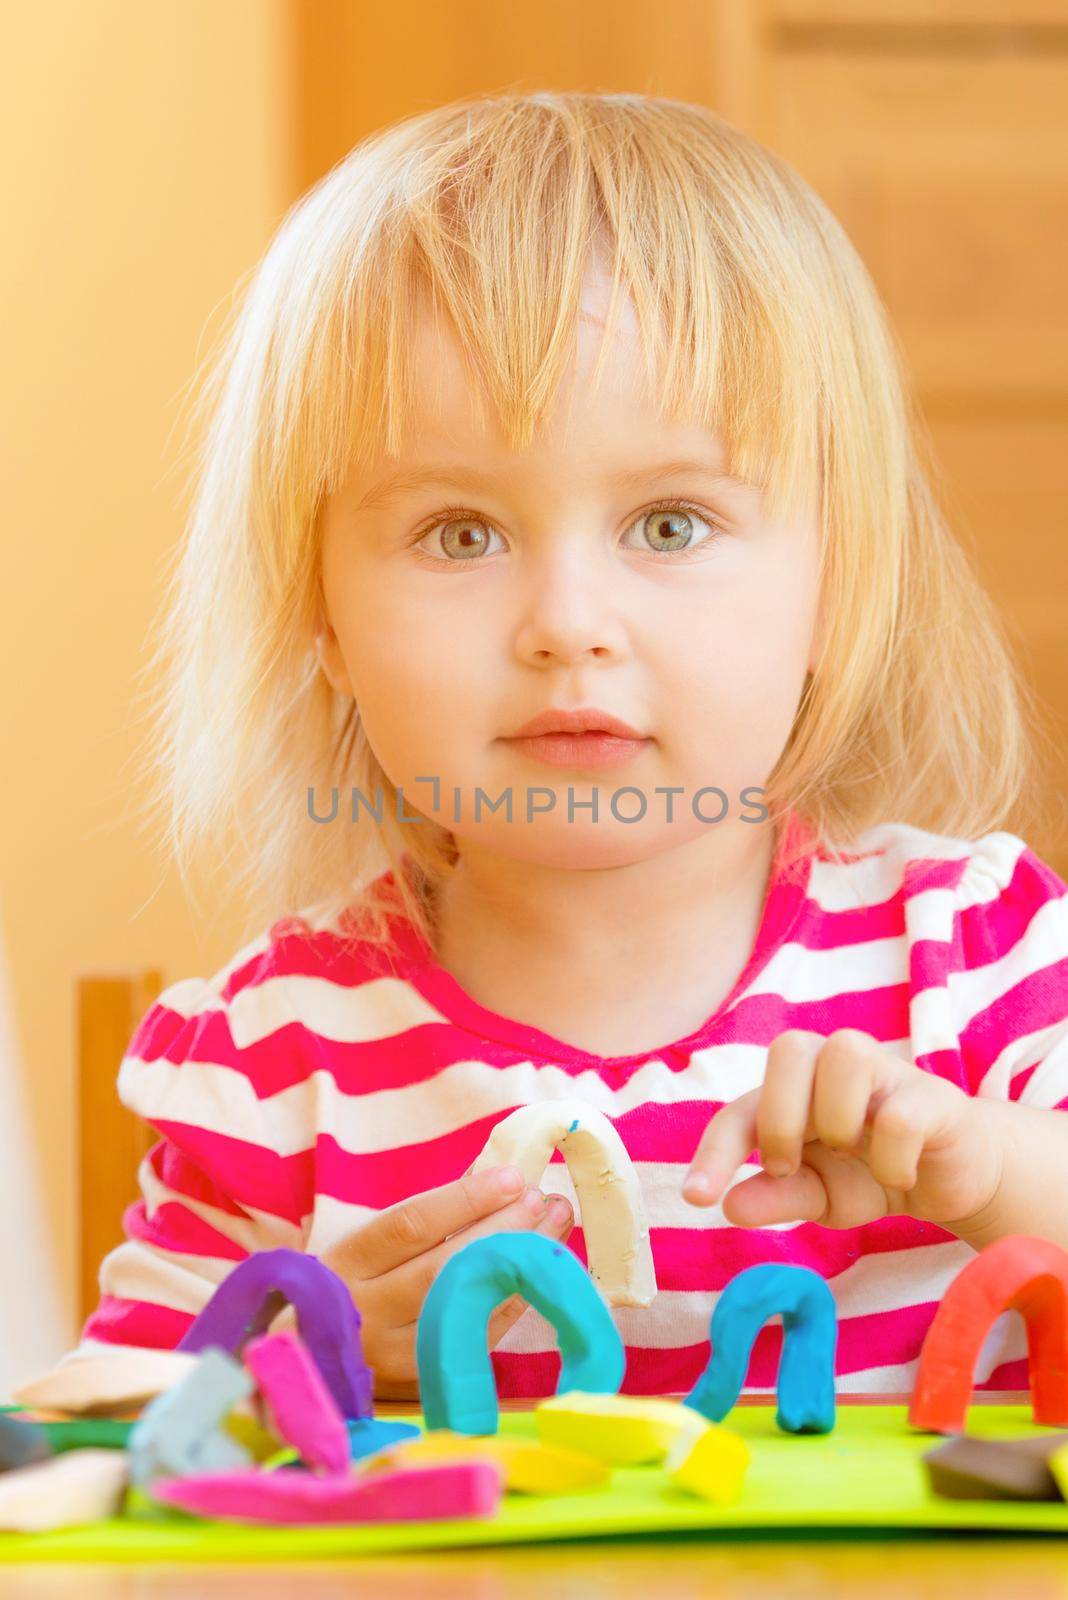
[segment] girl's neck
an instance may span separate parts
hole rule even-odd
[[[610,1056],[650,1049],[695,1032],[729,994],[749,960],[760,924],[777,840],[771,824],[725,824],[674,851],[624,867],[563,870],[504,858],[467,847],[438,896],[434,916],[434,948],[438,960],[477,1003],[595,1054]]]

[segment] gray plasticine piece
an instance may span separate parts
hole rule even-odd
[[[0,1470],[18,1469],[46,1459],[54,1453],[46,1430],[39,1424],[27,1420],[0,1414]]]
[[[346,1419],[361,1419],[373,1416],[372,1375],[362,1355],[361,1317],[343,1280],[313,1255],[282,1247],[275,1250],[256,1252],[238,1264],[220,1284],[176,1348],[195,1354],[215,1345],[239,1358],[247,1342],[268,1332],[270,1323],[287,1304],[294,1307],[300,1336],[314,1358],[330,1392]]]
[[[224,1430],[224,1420],[233,1407],[255,1390],[254,1377],[234,1357],[213,1346],[203,1352],[198,1363],[186,1377],[151,1401],[132,1428],[127,1444],[131,1481],[140,1487],[157,1478],[236,1470],[252,1465],[251,1454]]]

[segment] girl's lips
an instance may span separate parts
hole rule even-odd
[[[648,739],[623,738],[601,731],[583,733],[553,733],[509,739],[504,741],[535,760],[562,767],[611,767],[628,763],[652,742]]]

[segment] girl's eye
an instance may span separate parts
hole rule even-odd
[[[718,538],[720,530],[695,507],[679,500],[669,500],[656,507],[641,514],[633,526],[639,528],[642,539],[648,541],[648,547],[656,553],[685,554],[697,546]],[[706,537],[694,537],[692,530],[695,522],[704,525],[708,531]]]
[[[442,559],[455,563],[474,560],[484,554],[489,546],[490,525],[483,519],[461,508],[446,508],[437,522],[424,529],[417,539],[416,548],[422,545],[424,540],[441,530],[441,546],[446,552],[445,558],[439,557],[432,551],[422,552],[432,559]]]
[[[670,555],[684,555],[694,548],[717,539],[722,531],[701,511],[685,501],[665,500],[639,516],[627,533],[636,528],[645,543],[641,546],[625,546]],[[416,549],[440,529],[440,548],[446,552],[443,558],[428,550],[421,552],[431,558],[454,564],[476,560],[488,551],[495,531],[486,520],[462,508],[446,508],[437,521],[416,537]],[[707,533],[702,537],[694,535],[694,523],[703,525]]]

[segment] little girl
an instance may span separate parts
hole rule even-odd
[[[686,1391],[707,1361],[710,1311],[727,1280],[753,1262],[800,1262],[828,1278],[838,1307],[841,1390],[907,1390],[938,1298],[978,1247],[1017,1230],[1068,1239],[1068,909],[1065,883],[1006,825],[1029,779],[1028,715],[995,612],[938,513],[920,427],[872,281],[832,215],[784,162],[701,107],[638,94],[542,93],[475,98],[411,117],[363,141],[292,208],[247,289],[213,372],[195,502],[152,670],[165,685],[149,759],[163,779],[176,855],[236,835],[261,932],[213,976],[174,982],[142,1019],[119,1071],[120,1097],[159,1132],[81,1344],[175,1345],[223,1276],[250,1251],[286,1246],[317,1253],[350,1284],[380,1396],[415,1395],[414,1326],[433,1275],[456,1248],[486,1232],[534,1227],[585,1254],[566,1167],[534,1190],[509,1168],[465,1177],[495,1123],[524,1103],[578,1096],[611,1116],[640,1175],[659,1287],[651,1308],[618,1310],[630,1392]],[[529,1397],[551,1392],[559,1369],[552,1327],[514,1300],[489,1325],[500,1391]],[[976,1375],[982,1387],[1024,1384],[1022,1327],[1014,1312],[995,1324]],[[772,1386],[782,1329],[768,1325],[754,1347],[750,1384]]]

